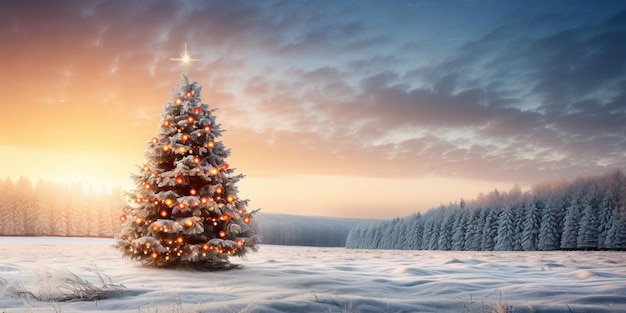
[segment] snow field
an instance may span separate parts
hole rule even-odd
[[[50,303],[11,297],[6,287],[0,287],[0,312],[166,312],[451,312],[491,312],[493,308],[518,312],[626,312],[626,255],[622,252],[467,252],[443,251],[365,250],[261,245],[259,252],[250,254],[244,259],[233,258],[232,262],[244,265],[243,269],[220,272],[195,272],[140,267],[132,261],[121,259],[112,239],[37,237],[0,237],[0,277],[10,284],[19,283],[33,293],[48,292],[55,289],[66,270],[96,285],[102,284],[97,272],[109,278],[112,283],[126,286],[107,300]]]

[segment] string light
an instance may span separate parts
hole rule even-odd
[[[192,91],[187,91],[185,94],[185,95],[187,98],[191,98],[193,95]]]
[[[202,204],[204,204],[208,203],[208,198],[206,197],[202,197],[200,200]]]
[[[222,230],[219,232],[219,237],[221,238],[225,238],[227,234],[226,231]]]
[[[223,189],[221,186],[217,186],[215,189],[215,193],[219,193],[218,194],[222,193]]]
[[[196,114],[200,114],[201,113],[201,109],[197,107],[195,108],[194,109],[194,113]]]
[[[173,205],[173,200],[169,198],[167,198],[164,202],[166,205],[167,206],[171,208]]]
[[[139,224],[143,223],[143,219],[140,217],[136,217],[135,219],[135,223],[138,224]]]
[[[157,225],[153,225],[152,228],[153,232],[158,232],[160,229],[161,228]]]
[[[203,129],[204,129],[205,132],[210,132],[211,130],[211,126],[209,125],[205,125]]]
[[[226,197],[227,202],[230,203],[234,202],[236,199],[236,198],[230,195]]]
[[[151,256],[153,259],[157,259],[159,255],[157,252],[152,252]]]
[[[211,149],[214,148],[215,144],[213,141],[209,141],[207,144],[207,147]]]
[[[250,222],[250,218],[249,216],[245,216],[243,219],[243,221],[246,225],[247,224]]]
[[[208,244],[206,243],[202,245],[202,249],[206,251],[206,250],[210,250],[211,248],[212,247]]]
[[[192,116],[190,114],[187,118],[187,121],[190,123],[194,123],[192,122],[196,119]]]
[[[178,105],[182,104],[182,99],[178,97],[175,99],[175,104]]]
[[[193,220],[189,219],[185,221],[185,226],[190,227],[194,226],[195,222]]]
[[[184,142],[188,140],[189,139],[189,135],[185,134],[184,133],[181,137],[182,141]]]
[[[200,163],[201,159],[201,158],[197,156],[193,158],[193,162],[196,164]]]
[[[160,212],[160,216],[163,217],[167,217],[168,215],[168,211],[166,210],[161,210]]]
[[[145,189],[148,190],[152,187],[151,186],[149,183],[145,183],[144,186]]]
[[[190,195],[195,196],[197,194],[197,190],[193,188],[190,190]]]
[[[127,218],[126,215],[121,215],[120,217],[120,221],[123,222],[125,222]]]
[[[217,175],[219,172],[220,171],[216,168],[212,168],[210,171],[210,174],[213,175]]]
[[[237,240],[236,243],[237,247],[241,248],[243,245],[243,241],[241,240]]]
[[[152,140],[151,140],[153,144],[157,144],[159,140],[157,139],[159,138],[153,137]]]
[[[184,238],[181,236],[180,236],[176,238],[176,241],[177,243],[182,245],[184,242]],[[180,250],[179,251],[180,253]]]
[[[222,171],[224,171],[228,169],[229,165],[226,163],[222,163],[220,167]]]
[[[176,178],[176,183],[181,184],[183,184],[184,181],[182,177],[181,178],[180,176]]]

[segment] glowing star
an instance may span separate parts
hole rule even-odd
[[[187,49],[187,43],[185,43],[185,48],[183,52],[182,51],[179,58],[171,58],[170,60],[174,61],[178,61],[181,66],[184,70],[186,74],[188,68],[191,64],[192,62],[199,61],[199,59],[196,59],[192,58]]]

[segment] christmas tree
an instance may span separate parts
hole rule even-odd
[[[234,267],[228,261],[229,256],[242,256],[251,250],[255,252],[259,237],[251,223],[253,213],[246,210],[248,200],[239,199],[236,184],[243,176],[230,167],[226,160],[231,152],[217,139],[223,131],[215,120],[214,111],[201,101],[200,95],[201,87],[196,81],[190,84],[187,75],[183,74],[182,79],[172,90],[169,101],[164,105],[161,124],[156,135],[147,145],[146,162],[133,177],[136,184],[135,192],[129,194],[129,204],[123,208],[121,233],[118,239],[118,245],[124,256],[141,261],[145,265],[161,267],[186,267],[210,269],[222,269]],[[192,61],[186,51],[180,62]]]

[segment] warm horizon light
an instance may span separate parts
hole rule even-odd
[[[626,168],[626,52],[620,43],[626,40],[626,3],[619,1],[502,1],[361,1],[305,2],[57,1],[53,2],[29,0],[0,3],[3,80],[0,88],[3,99],[0,120],[0,178],[81,182],[102,190],[134,187],[130,176],[143,166],[145,148],[162,122],[160,113],[182,71],[202,86],[201,100],[216,110],[217,121],[226,131],[221,139],[230,152],[229,165],[247,176],[239,183],[239,196],[250,199],[250,207],[273,213],[370,218],[389,218],[406,215],[495,190],[508,190],[517,183],[524,188],[546,181],[568,179]]]

